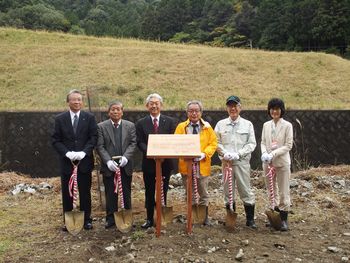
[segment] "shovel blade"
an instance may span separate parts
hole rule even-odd
[[[120,232],[125,233],[129,232],[131,229],[133,225],[133,217],[132,210],[130,209],[123,209],[123,210],[116,212],[114,212],[114,217],[117,228]]]
[[[193,223],[196,224],[203,224],[205,220],[206,216],[206,206],[204,205],[192,205],[192,215]]]
[[[276,230],[280,230],[281,228],[281,218],[279,212],[272,210],[268,210],[265,212],[267,216],[271,226]]]
[[[75,236],[76,235],[81,231],[84,225],[84,211],[68,211],[70,212],[65,212],[65,216],[64,214],[65,220],[65,224],[68,231],[70,233]]]
[[[234,230],[236,225],[237,217],[237,213],[234,211],[230,209],[227,209],[227,211],[225,225],[228,229],[229,230]]]
[[[162,206],[161,215],[161,220],[162,226],[166,226],[167,224],[172,223],[173,217],[173,207],[168,207],[164,206],[163,208]]]

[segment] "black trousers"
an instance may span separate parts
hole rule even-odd
[[[80,211],[84,211],[84,222],[91,222],[91,182],[92,178],[91,173],[81,173],[78,168],[77,180],[78,184],[79,196]],[[72,211],[73,207],[73,198],[69,194],[69,189],[68,185],[72,173],[68,174],[62,174],[61,177],[62,199],[63,207],[63,212]]]
[[[118,194],[114,192],[114,174],[111,176],[107,176],[103,175],[103,182],[105,187],[106,207],[106,221],[113,222],[114,222],[114,212],[118,211]],[[129,176],[125,174],[124,168],[121,168],[121,179],[122,183],[123,195],[125,209],[131,209],[131,190],[132,176]]]
[[[143,177],[145,188],[145,207],[147,211],[147,220],[153,221],[154,211],[155,203],[156,205],[155,198],[156,178],[156,173],[147,173],[143,172]],[[167,194],[169,186],[170,175],[170,171],[169,173],[164,173],[162,174],[163,182],[163,187],[165,205],[167,202]]]

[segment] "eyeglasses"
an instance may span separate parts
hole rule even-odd
[[[227,104],[227,107],[232,108],[238,108],[242,105],[239,103],[237,104]]]
[[[190,115],[191,114],[195,113],[196,114],[200,113],[200,110],[189,110],[187,111]]]

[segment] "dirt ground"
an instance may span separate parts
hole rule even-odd
[[[174,222],[163,229],[161,236],[157,239],[152,228],[146,232],[140,228],[145,216],[143,205],[144,192],[141,174],[135,172],[133,182],[133,212],[136,226],[130,233],[122,234],[115,228],[104,230],[104,213],[101,209],[97,189],[97,178],[95,174],[93,189],[93,205],[94,229],[90,231],[83,230],[76,236],[61,231],[62,221],[60,186],[60,178],[31,178],[13,173],[0,173],[0,262],[228,262],[232,261],[257,262],[350,262],[350,166],[332,166],[334,167],[315,168],[293,174],[291,186],[292,200],[292,212],[289,218],[290,231],[286,232],[275,231],[265,226],[267,220],[264,212],[268,202],[260,171],[252,171],[252,181],[257,200],[256,221],[259,229],[253,230],[245,227],[245,217],[242,202],[238,202],[238,217],[237,228],[232,232],[227,232],[223,224],[226,212],[223,206],[222,187],[218,170],[214,171],[210,183],[210,215],[212,226],[200,226],[194,225],[192,234],[186,234],[186,205],[183,187],[174,185],[169,193],[169,203],[174,209]],[[34,193],[21,193],[14,195],[9,192],[19,183],[37,184],[45,181],[54,187],[50,190],[41,190]],[[244,255],[239,259],[234,259],[240,250]]]

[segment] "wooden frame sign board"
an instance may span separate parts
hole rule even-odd
[[[192,164],[193,158],[199,157],[201,156],[200,145],[200,139],[199,134],[194,135],[192,134],[184,134],[180,135],[176,134],[151,134],[148,139],[147,154],[147,158],[154,158],[156,162],[156,232],[156,236],[159,237],[161,228],[161,165],[162,159],[169,158],[184,158],[187,163],[187,207],[188,205],[187,214],[187,233],[192,233]]]
[[[150,134],[148,139],[147,154],[148,158],[152,157],[156,158],[160,157],[165,158],[191,157],[195,158],[201,155],[200,146],[200,138],[198,134],[195,135],[191,134],[180,134],[182,135],[176,134]]]

